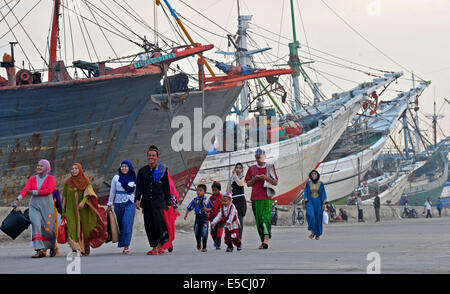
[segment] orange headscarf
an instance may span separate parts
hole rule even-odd
[[[73,189],[75,188],[78,190],[83,190],[91,183],[84,173],[81,164],[77,163],[74,163],[73,165],[77,166],[79,170],[79,174],[75,177],[71,175],[71,177],[70,178],[66,180],[65,184],[69,186]]]

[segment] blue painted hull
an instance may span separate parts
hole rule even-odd
[[[202,140],[201,134],[194,132],[194,108],[203,109],[205,118],[212,115],[220,117],[223,122],[241,92],[242,85],[226,89],[202,92],[194,91],[187,93],[175,93],[171,95],[171,108],[167,107],[168,95],[153,95],[139,116],[116,157],[98,196],[109,196],[109,185],[122,160],[127,159],[131,161],[137,170],[147,164],[146,151],[150,145],[155,144],[161,151],[159,161],[167,165],[181,199],[182,200],[189,189],[207,154],[206,150],[175,151],[172,145],[172,135],[180,129],[171,127],[173,118],[177,116],[185,116],[191,123],[192,131],[189,138],[192,148],[195,141]],[[211,128],[204,128],[202,132],[204,136]],[[101,200],[102,204],[106,202],[106,198]]]
[[[117,154],[121,148],[126,138],[148,101],[151,93],[161,79],[161,73],[109,76],[105,78],[98,78],[18,87],[14,88],[0,88],[0,168],[1,172],[0,189],[0,205],[9,205],[25,185],[27,178],[35,174],[36,165],[39,159],[45,158],[50,161],[57,181],[57,187],[62,188],[64,182],[69,176],[71,163],[80,162],[96,189],[99,189]]]

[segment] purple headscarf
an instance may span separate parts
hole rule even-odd
[[[51,166],[48,160],[44,159],[42,159],[37,163],[40,164],[44,165],[44,171],[41,176],[40,174],[39,176],[41,178],[42,178],[49,174],[51,170]]]

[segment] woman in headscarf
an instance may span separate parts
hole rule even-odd
[[[90,247],[97,248],[107,240],[106,217],[106,211],[98,205],[98,198],[94,191],[90,181],[84,174],[81,164],[76,163],[71,166],[71,177],[66,180],[63,191],[63,214],[66,218],[68,234],[68,243],[75,253],[78,249],[82,255],[87,256],[90,252]]]
[[[179,195],[177,191],[174,183],[168,171],[168,177],[172,202],[171,206],[168,210],[164,210],[164,218],[168,231],[169,237],[169,241],[163,244],[161,248],[169,250],[167,251],[172,253],[173,249],[173,242],[175,238],[175,223],[176,219],[180,214],[178,210],[177,211],[179,200]]]
[[[311,231],[309,238],[318,240],[322,234],[323,213],[326,209],[327,197],[323,182],[320,181],[320,174],[316,170],[312,170],[309,175],[309,179],[305,186],[304,192],[304,196],[303,209],[306,210],[306,219],[308,223],[308,230]]]
[[[242,236],[244,220],[243,220],[247,210],[247,204],[244,192],[244,187],[245,185],[243,167],[242,163],[238,162],[240,163],[236,163],[235,167],[233,170],[232,175],[228,184],[227,189],[227,193],[232,195],[232,202],[237,209],[238,213],[238,218],[240,223],[239,232],[240,239],[242,242]]]
[[[20,193],[16,199],[16,201],[21,201],[28,193],[31,193],[31,199],[29,203],[29,216],[32,226],[32,239],[36,253],[32,258],[40,258],[46,256],[46,250],[50,248],[50,256],[53,257],[56,255],[55,245],[56,241],[55,230],[55,215],[53,197],[53,192],[55,189],[55,180],[53,176],[49,174],[51,167],[48,160],[42,159],[37,163],[37,175],[33,176],[29,178],[25,187]],[[18,206],[15,201],[14,206]]]
[[[134,196],[136,185],[136,174],[133,166],[129,160],[123,160],[118,170],[118,174],[113,177],[111,184],[109,200],[107,204],[108,206],[107,212],[112,211],[112,206],[114,203],[114,210],[116,215],[119,228],[119,238],[118,247],[124,247],[123,254],[130,254],[130,245],[132,236],[134,220],[136,208],[134,201]]]

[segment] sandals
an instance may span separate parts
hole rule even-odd
[[[57,248],[51,248],[50,251],[50,257],[53,257],[57,255],[58,253],[59,255],[59,249]]]
[[[315,239],[318,240],[320,239],[319,236],[315,236]]]
[[[312,232],[308,237],[309,239],[313,239],[315,236]]]
[[[129,249],[124,249],[122,253],[123,254],[130,254],[130,249],[128,248]]]
[[[166,253],[165,249],[162,248],[158,249],[155,248],[147,252],[147,255],[159,255],[164,254]]]
[[[46,257],[46,252],[44,250],[40,250],[38,251],[37,251],[35,255],[32,256],[32,258],[39,258]]]
[[[147,255],[157,255],[158,253],[157,249],[155,249],[157,248],[153,249],[147,252]]]
[[[268,244],[264,243],[260,243],[262,244],[257,248],[260,249],[268,249]]]
[[[201,252],[207,252],[207,250],[208,249],[205,248],[201,249]]]

